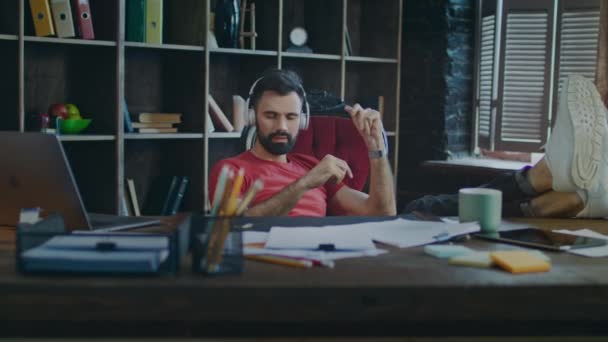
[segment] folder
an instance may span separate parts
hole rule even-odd
[[[126,4],[126,40],[136,42],[146,42],[146,0],[128,0]]]
[[[83,39],[91,40],[95,39],[91,14],[89,0],[72,0],[74,19],[77,29],[79,37]]]
[[[48,0],[29,0],[30,7],[35,30],[36,36],[50,36],[55,35],[55,31],[53,25],[50,8]]]
[[[163,0],[146,0],[146,43],[157,44],[162,44],[163,30]]]
[[[72,17],[72,14],[69,0],[51,0],[51,6],[54,24],[55,24],[55,29],[58,37],[75,37],[74,25]]]

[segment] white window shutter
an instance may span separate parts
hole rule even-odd
[[[597,58],[598,40],[600,24],[600,14],[599,7],[596,9],[565,9],[561,14],[560,52],[559,65],[559,85],[558,89],[561,89],[563,82],[568,75],[574,73],[580,74],[592,80],[595,80],[595,74]]]
[[[496,19],[495,15],[490,15],[482,18],[481,33],[479,77],[479,109],[478,134],[482,137],[489,139],[490,137],[492,90],[493,79],[495,34]]]
[[[543,122],[546,115],[546,85],[547,73],[546,66],[550,59],[547,43],[547,36],[549,32],[549,14],[545,11],[529,11],[525,13],[508,13],[506,19],[506,32],[502,107],[500,131],[500,141],[507,142],[541,143],[543,135]]]

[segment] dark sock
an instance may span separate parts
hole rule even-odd
[[[515,178],[517,185],[521,191],[521,192],[530,197],[535,197],[540,195],[532,186],[529,180],[528,175],[531,166],[525,166],[525,167],[515,172]]]

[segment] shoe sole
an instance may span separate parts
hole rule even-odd
[[[582,77],[577,75],[569,76],[568,86],[568,108],[574,131],[574,147],[571,173],[572,179],[574,184],[581,189],[589,189],[595,185],[600,166],[603,148],[603,137],[606,132],[606,117],[604,109],[594,84]]]

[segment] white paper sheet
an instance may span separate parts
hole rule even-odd
[[[303,258],[311,260],[324,261],[336,260],[348,258],[371,256],[375,256],[386,253],[386,250],[378,249],[358,251],[335,251],[331,252],[310,250],[308,249],[274,249],[260,248],[244,247],[243,252],[246,255],[269,255],[299,258]]]
[[[353,229],[366,231],[374,241],[393,246],[402,248],[418,246],[436,242],[442,239],[480,231],[478,223],[449,223],[426,221],[419,221],[407,220],[399,218],[395,220],[378,222],[372,222],[364,224],[353,225]]]
[[[320,227],[300,227],[296,228],[278,227],[273,227],[265,247],[272,248],[317,249],[320,243],[333,243],[337,249],[365,250],[374,249],[372,240],[381,243],[402,248],[422,245],[439,241],[439,240],[479,231],[479,225],[475,223],[454,224],[438,222],[405,220],[400,218],[395,220]]]
[[[283,227],[272,227],[265,245],[266,249],[306,249],[315,250],[324,245],[333,245],[335,250],[372,250],[376,248],[373,242],[367,233],[363,231],[358,231],[351,229],[347,226],[328,226],[324,227],[299,227],[295,228]]]
[[[568,250],[569,253],[582,256],[591,257],[604,257],[608,256],[608,245],[603,246],[586,248],[583,248]],[[564,233],[584,237],[598,238],[601,239],[608,240],[608,236],[601,234],[589,229],[572,230],[557,230],[554,232]]]

